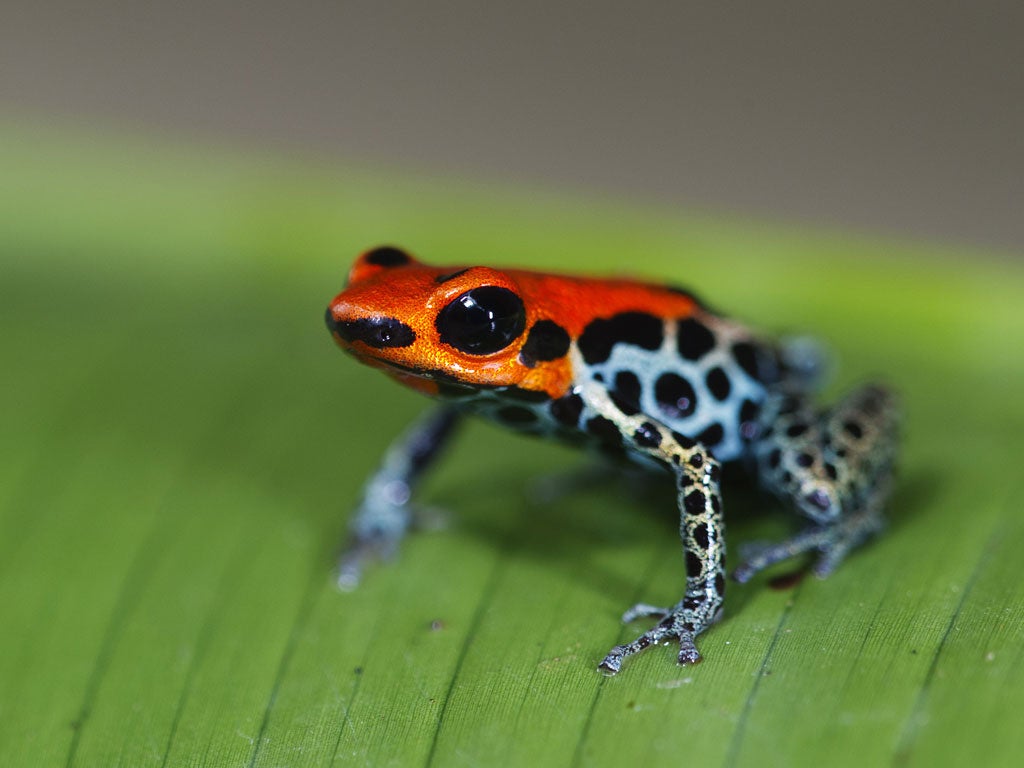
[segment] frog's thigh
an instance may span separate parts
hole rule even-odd
[[[806,396],[777,394],[766,401],[760,419],[760,433],[752,445],[757,471],[762,484],[817,524],[785,542],[765,549],[749,559],[734,575],[744,581],[758,570],[788,557],[816,548],[824,554],[815,569],[820,576],[832,571],[852,547],[882,526],[882,511],[889,492],[897,435],[897,409],[894,396],[882,386],[866,385],[849,394],[833,407],[815,412]]]

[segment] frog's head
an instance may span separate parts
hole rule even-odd
[[[548,389],[546,380],[538,378],[538,361],[531,351],[538,341],[533,330],[539,323],[542,336],[550,323],[539,321],[524,298],[516,274],[483,267],[430,267],[395,247],[379,247],[362,254],[351,268],[346,288],[328,305],[326,323],[338,345],[364,363],[383,370],[397,380],[427,394],[436,395],[464,388],[521,387],[536,390]],[[560,357],[569,349],[569,336],[559,328]]]

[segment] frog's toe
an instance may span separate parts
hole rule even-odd
[[[624,623],[630,623],[640,618],[656,617],[660,620],[669,614],[672,609],[667,607],[656,606],[644,603],[638,603],[633,606],[623,613],[621,620]]]
[[[643,603],[635,605],[624,614],[623,619],[627,622],[643,617],[659,617],[658,624],[629,643],[614,646],[597,667],[607,675],[614,675],[620,670],[623,660],[652,646],[662,644],[674,638],[679,643],[678,663],[682,665],[694,664],[702,660],[694,639],[716,619],[719,612],[715,606],[688,598],[671,608],[663,608]]]

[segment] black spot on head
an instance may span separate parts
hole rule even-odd
[[[715,366],[706,374],[706,384],[710,392],[717,400],[722,401],[726,400],[730,394],[731,388],[729,377],[721,367]]]
[[[571,394],[551,402],[550,411],[552,415],[556,420],[565,425],[571,427],[576,427],[583,407],[583,402],[581,397],[576,394]]]
[[[567,354],[570,346],[570,338],[568,332],[561,326],[550,320],[540,320],[533,325],[520,352],[520,361],[525,365],[532,368],[539,362],[555,360]]]
[[[696,361],[712,350],[715,345],[715,338],[713,333],[709,328],[696,318],[690,317],[679,321],[677,331],[677,346],[680,355],[687,360]]]
[[[781,451],[779,448],[775,448],[769,453],[768,460],[768,465],[770,469],[776,469],[780,466],[781,460]]]
[[[623,370],[617,374],[614,381],[614,389],[609,393],[618,410],[627,415],[637,415],[640,411],[641,384],[637,376],[630,371]]]
[[[838,472],[837,468],[834,464],[826,462],[823,467],[825,472],[829,479],[835,481],[838,476]]]
[[[417,338],[412,328],[396,318],[384,317],[372,317],[341,321],[335,319],[329,308],[326,314],[326,321],[329,329],[347,342],[358,341],[376,349],[403,347],[411,346]]]
[[[622,443],[621,434],[617,426],[610,420],[603,416],[599,415],[589,419],[586,424],[586,431],[598,439],[601,444],[607,447],[621,447]]]
[[[788,427],[785,431],[786,436],[792,438],[797,438],[806,433],[809,427],[806,423],[800,422],[796,422]]]
[[[579,350],[587,364],[592,365],[604,362],[610,357],[613,348],[620,343],[630,344],[652,351],[657,350],[661,345],[663,338],[663,325],[661,319],[653,315],[640,312],[624,312],[607,319],[595,319],[585,327],[578,341]]]
[[[722,441],[724,437],[724,431],[722,425],[716,422],[712,424],[702,431],[695,439],[700,443],[709,448],[713,447]]]
[[[520,406],[505,406],[496,411],[495,415],[497,419],[505,423],[515,425],[522,425],[535,423],[538,418],[535,412],[527,408]]]
[[[469,271],[470,268],[464,268],[454,272],[435,276],[435,283],[442,284],[456,278]]]
[[[696,394],[691,384],[685,379],[674,373],[665,373],[658,378],[655,384],[655,398],[660,409],[670,418],[677,419],[690,416],[695,412],[697,405]]]
[[[661,433],[655,424],[648,422],[644,422],[637,429],[634,434],[634,441],[642,447],[656,448],[660,445],[662,438]]]
[[[803,468],[807,468],[813,465],[814,461],[814,457],[808,453],[801,452],[797,454],[795,460],[797,465]]]
[[[525,326],[525,308],[520,297],[508,289],[496,286],[481,286],[461,294],[440,311],[435,322],[442,343],[449,345],[462,352],[473,355],[488,355],[504,349],[523,333]]]
[[[408,263],[411,259],[409,255],[403,251],[397,248],[389,246],[383,246],[375,249],[365,254],[364,259],[367,263],[378,266],[385,267],[394,267],[401,266]]]
[[[699,468],[703,465],[704,461],[702,454],[696,452],[689,460],[689,465],[695,468]]]

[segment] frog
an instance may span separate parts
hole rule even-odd
[[[764,489],[806,521],[792,537],[750,548],[730,576],[742,584],[770,566],[800,556],[811,556],[813,574],[826,578],[856,547],[883,530],[898,448],[899,402],[890,387],[875,382],[859,385],[830,406],[817,403],[824,365],[821,349],[804,338],[774,338],[713,309],[688,289],[621,277],[592,277],[478,265],[430,266],[400,247],[384,245],[365,250],[351,266],[344,289],[328,304],[325,322],[337,345],[356,359],[435,401],[435,405],[389,447],[378,469],[365,484],[338,567],[338,586],[352,590],[371,561],[392,558],[419,516],[414,492],[467,418],[484,418],[519,433],[574,445],[674,485],[685,582],[683,593],[675,605],[636,604],[623,613],[622,621],[652,620],[652,628],[610,649],[597,666],[606,675],[618,674],[625,660],[654,645],[678,644],[677,663],[688,666],[702,660],[695,639],[722,618],[726,584],[726,545],[721,484],[723,466],[739,465]]]

